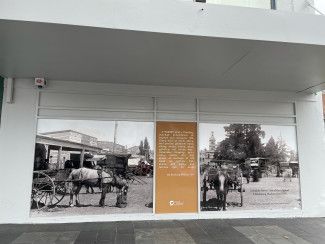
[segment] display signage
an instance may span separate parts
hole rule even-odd
[[[199,144],[200,152],[200,169],[201,211],[230,211],[263,210],[290,209],[299,210],[301,207],[300,186],[299,181],[299,161],[296,142],[296,131],[294,126],[267,125],[259,124],[233,124],[201,123],[199,128],[200,134],[200,140]]]
[[[156,213],[183,213],[198,212],[198,203],[197,199],[198,195],[197,172],[197,124],[190,122],[157,122],[156,127],[156,149],[157,153],[156,158],[156,200],[155,204],[156,208]]]
[[[31,217],[47,217],[96,215],[153,213],[153,177],[154,157],[155,153],[152,147],[154,143],[154,122],[114,121],[43,119],[39,119],[37,131],[34,155],[33,173],[31,178],[32,182],[30,213]]]

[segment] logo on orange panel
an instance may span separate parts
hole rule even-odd
[[[183,206],[184,204],[184,202],[179,200],[170,200],[169,202],[169,206]]]

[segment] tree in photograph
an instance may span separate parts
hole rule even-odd
[[[143,147],[145,157],[147,161],[149,161],[150,147],[147,137],[145,137]]]
[[[271,166],[272,164],[272,167],[276,167],[277,176],[281,175],[280,174],[279,162],[278,147],[278,146],[276,142],[273,137],[272,135],[271,137],[268,141],[265,146],[265,157],[268,158],[268,161]]]
[[[271,160],[275,160],[279,157],[277,155],[278,153],[278,148],[277,144],[274,139],[272,135],[271,137],[268,141],[265,146],[265,157],[269,158]]]
[[[265,158],[266,156],[269,160],[270,164],[276,167],[277,169],[277,176],[280,176],[280,163],[282,162],[286,162],[290,155],[288,148],[285,142],[281,137],[280,137],[276,142],[272,136],[267,143],[265,147]]]
[[[145,155],[144,152],[144,144],[142,140],[140,141],[139,150],[139,155]]]
[[[291,149],[289,153],[290,157],[289,155],[289,161],[298,161],[298,155],[296,151],[292,150]]]
[[[240,144],[236,146],[235,146],[229,138],[226,139],[220,142],[216,149],[214,156],[214,158],[215,158],[219,160],[237,160],[244,159],[246,158],[246,154],[244,149],[243,146],[245,144]]]
[[[265,138],[265,132],[262,130],[260,125],[254,124],[247,124],[249,125],[244,125],[245,130],[246,146],[246,151],[247,157],[261,157],[264,153],[264,148],[260,138]]]
[[[233,149],[231,145],[228,140],[224,139],[224,140],[220,142],[215,151],[213,157],[218,160],[232,159],[232,151]]]
[[[280,161],[287,161],[289,157],[289,151],[288,147],[286,143],[282,138],[283,137],[280,137],[277,142],[278,150],[278,157]]]
[[[263,145],[260,139],[265,136],[265,132],[262,130],[260,125],[250,124],[232,124],[224,127],[226,134],[226,138],[222,141],[221,141],[216,150],[215,158],[222,159],[240,161],[244,160],[249,157],[258,157],[263,155],[264,151]]]
[[[150,147],[147,137],[145,137],[144,142],[144,149],[145,151],[149,151],[150,149]]]

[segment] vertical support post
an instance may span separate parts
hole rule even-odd
[[[157,166],[156,168],[157,157],[156,140],[156,131],[157,113],[157,98],[155,97],[153,97],[153,111],[154,129],[154,161],[153,168],[154,172],[153,177],[153,212],[155,215],[156,211],[156,176],[156,172]]]
[[[62,150],[62,146],[60,146],[58,151],[57,160],[57,164],[60,170],[62,168],[61,161]]]
[[[80,168],[84,167],[83,166],[84,159],[85,149],[83,148],[81,152],[80,159]]]
[[[206,205],[206,194],[207,192],[206,181],[204,181],[203,188],[202,190],[201,185],[201,170],[200,158],[199,141],[199,137],[200,113],[200,106],[199,102],[200,102],[199,98],[196,97],[195,102],[196,100],[196,114],[197,132],[197,136],[196,134],[197,140],[197,164],[197,186],[198,192],[197,199],[198,213],[202,212],[201,211],[201,192],[203,189],[202,200],[202,207],[205,207]]]
[[[47,145],[47,158],[46,159],[48,160],[48,164],[52,163],[50,161],[50,153],[51,149],[50,145]]]
[[[271,3],[271,9],[276,10],[276,0],[269,0],[271,1],[270,5]]]
[[[114,134],[114,140],[113,149],[113,153],[115,153],[116,143],[117,131],[118,125],[117,121],[115,121]]]
[[[13,99],[14,87],[14,82],[13,78],[6,78],[6,103],[10,103],[9,104],[13,103]]]

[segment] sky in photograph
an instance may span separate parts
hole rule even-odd
[[[114,141],[114,133],[115,121],[106,121],[68,120],[46,119],[38,119],[38,134],[48,132],[63,130],[72,130],[89,135],[95,137],[100,141]],[[123,121],[119,121],[117,129],[117,143],[128,147],[137,146],[139,145],[140,141],[147,137],[151,148],[153,148],[153,142],[154,126],[153,122],[139,122]]]
[[[114,133],[115,121],[71,120],[43,119],[38,120],[38,134],[42,133],[63,130],[72,130],[95,137],[101,141],[114,141]],[[154,132],[154,122],[142,122],[120,121],[119,120],[117,130],[117,143],[128,147],[137,146],[139,145],[140,141],[147,137],[151,148],[153,148]],[[261,129],[265,131],[265,137],[261,139],[263,143],[267,143],[271,136],[276,140],[281,137],[291,149],[296,150],[296,134],[294,126],[285,126],[263,125]],[[212,130],[213,132],[217,143],[221,141],[225,138],[224,126],[229,124],[219,124],[201,123],[199,127],[199,140],[200,150],[207,148],[208,150],[209,140]]]
[[[272,136],[276,140],[281,137],[286,143],[290,149],[296,150],[296,132],[294,126],[285,126],[265,125],[261,125],[261,129],[265,132],[265,136],[262,140],[262,143],[266,143]],[[200,150],[208,149],[209,143],[209,139],[213,130],[216,141],[216,143],[221,142],[225,137],[225,132],[224,127],[230,124],[217,124],[201,123],[199,127],[199,140]]]

